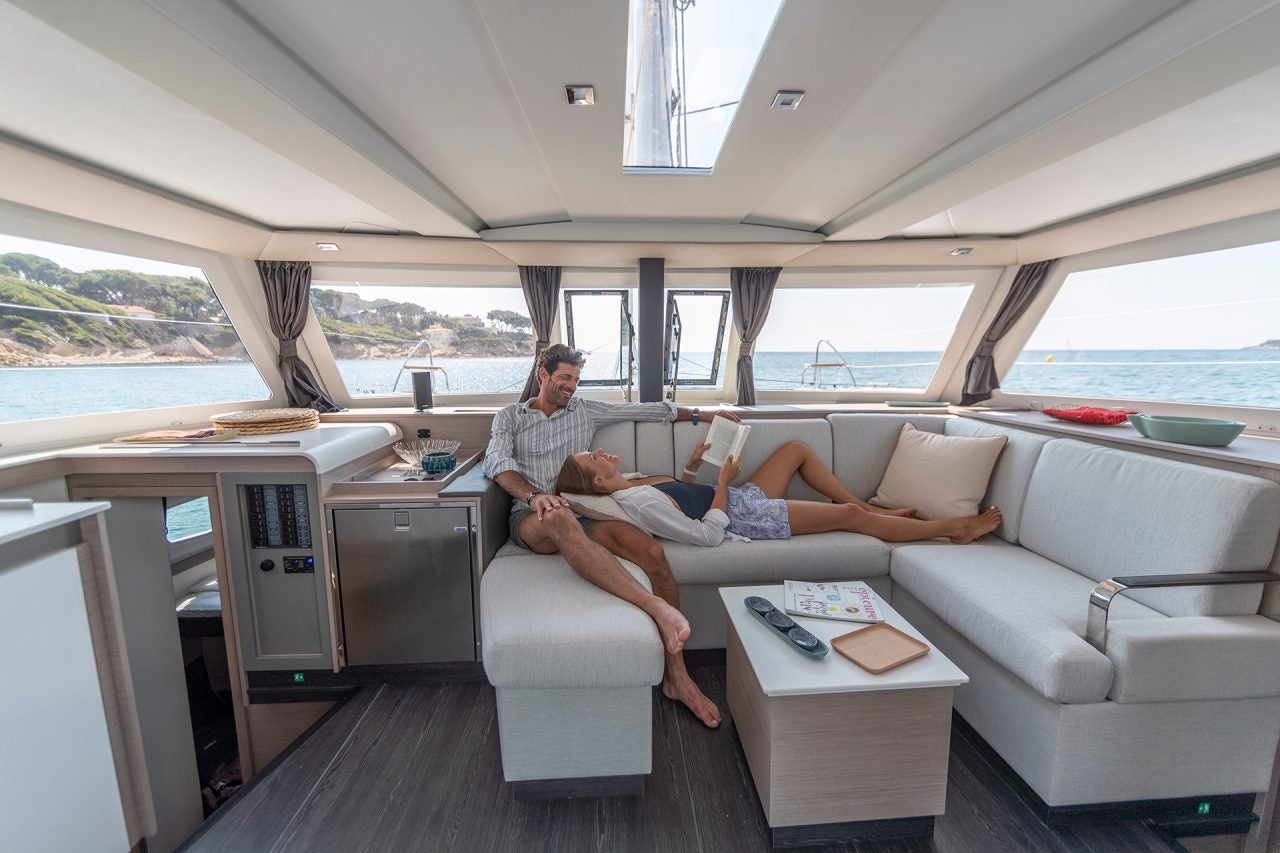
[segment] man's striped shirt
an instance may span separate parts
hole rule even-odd
[[[599,427],[616,422],[672,422],[676,416],[676,406],[670,403],[613,403],[574,396],[568,404],[548,417],[538,410],[530,408],[530,401],[508,405],[494,417],[491,438],[484,461],[484,471],[491,479],[505,471],[516,471],[540,492],[551,493],[560,469],[567,458],[573,454],[591,449],[592,438]],[[525,501],[515,500],[512,511],[529,508]]]

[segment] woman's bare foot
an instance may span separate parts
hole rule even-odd
[[[656,602],[649,614],[654,621],[659,631],[665,651],[670,654],[680,653],[684,644],[690,635],[691,629],[687,620],[680,611],[660,599],[655,597]]]
[[[1002,521],[1002,513],[998,507],[993,506],[980,515],[957,520],[961,527],[961,533],[955,536],[948,537],[954,544],[966,544],[996,529]]]
[[[706,697],[686,673],[682,677],[669,674],[664,675],[661,687],[663,695],[672,700],[682,702],[705,725],[710,728],[717,728],[721,721],[720,711],[713,701]]]

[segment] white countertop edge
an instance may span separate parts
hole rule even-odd
[[[806,690],[784,690],[765,691],[765,695],[770,697],[785,696],[799,696],[856,693],[864,693],[924,689],[942,687],[956,687],[970,682],[968,676],[961,673],[960,679],[941,679],[903,684],[880,684],[843,688],[829,688]],[[842,657],[835,650],[831,650],[827,657],[833,656]],[[842,659],[851,666],[858,666],[851,661]]]
[[[0,546],[17,540],[58,526],[85,518],[109,509],[112,504],[104,501],[71,501],[67,502],[38,502],[30,509],[0,509]]]

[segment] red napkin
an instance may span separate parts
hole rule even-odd
[[[1098,407],[1082,406],[1069,408],[1047,408],[1043,410],[1044,414],[1055,418],[1083,423],[1101,425],[1117,425],[1125,422],[1127,415],[1139,413],[1135,410],[1121,409],[1107,409]]]

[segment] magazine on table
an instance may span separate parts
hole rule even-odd
[[[751,429],[749,425],[735,422],[717,415],[712,421],[704,442],[711,446],[702,454],[702,460],[722,468],[725,461],[730,456],[740,456],[742,448]]]
[[[818,582],[784,581],[784,608],[789,614],[855,622],[879,623],[884,621],[884,608],[877,595],[867,584],[860,582]]]

